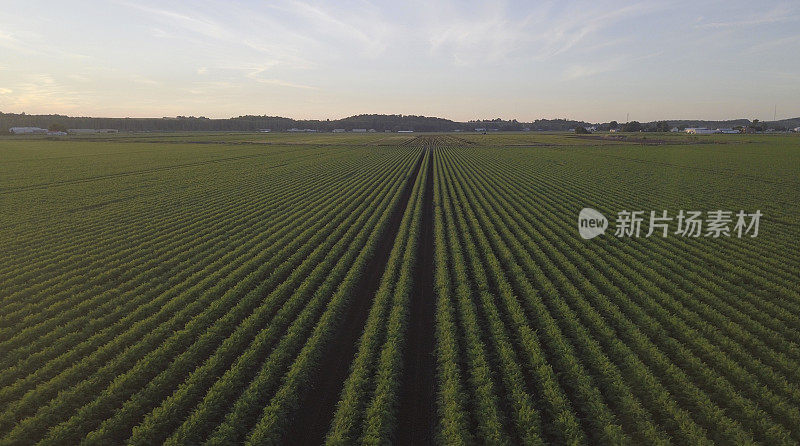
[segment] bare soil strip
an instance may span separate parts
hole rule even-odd
[[[396,440],[397,444],[425,445],[434,443],[436,415],[435,362],[434,352],[435,346],[435,310],[433,242],[433,160],[431,156],[423,199],[423,214],[421,218],[421,238],[418,244],[414,276],[415,286],[410,302],[409,321],[403,362],[404,366],[401,382]],[[426,152],[434,150],[433,146],[428,146]]]

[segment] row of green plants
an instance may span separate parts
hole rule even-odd
[[[693,373],[692,378],[699,379],[704,388],[711,386],[719,397],[714,399],[720,404],[736,404],[738,418],[743,418],[743,422],[760,434],[773,441],[778,441],[785,440],[787,433],[786,429],[769,422],[769,419],[764,412],[757,409],[747,401],[738,396],[732,386],[727,386],[718,384],[718,378],[710,378],[713,374],[700,364],[690,359],[689,363],[693,369]],[[549,265],[553,272],[553,276],[561,275],[565,272],[571,271],[569,264],[558,261],[557,257],[558,253],[563,253],[569,256],[580,248],[580,246],[565,246],[568,244],[572,245],[578,243],[572,243],[566,231],[572,228],[572,224],[563,223],[563,229],[559,235],[552,235],[557,244],[562,245],[558,250],[553,253],[551,258],[545,257],[543,263],[545,265]],[[768,392],[764,393],[759,393],[754,390],[750,394],[751,398],[755,398],[760,401],[769,405],[776,413],[781,414],[781,419],[785,420],[786,426],[790,426],[796,410],[788,404]],[[657,295],[666,296],[664,292],[659,293],[657,289],[652,287],[646,288],[637,288],[631,284],[625,285],[623,282],[623,289],[629,289],[637,295],[647,295],[648,292]],[[734,373],[741,373],[742,371],[736,367],[737,365],[729,360],[725,361],[724,356],[717,355],[709,358],[719,360],[731,371],[729,377],[733,376]],[[682,348],[680,343],[667,344],[672,348],[665,351],[680,356],[684,356],[689,355],[690,358],[692,354]],[[484,168],[492,163],[488,160],[480,160],[465,177],[476,178],[476,170],[487,170]],[[546,207],[549,203],[557,200],[548,200],[548,195],[541,195],[539,198],[531,199],[531,204],[526,206]],[[563,210],[561,214],[555,213],[551,216],[545,217],[540,214],[535,216],[531,215],[529,221],[540,221],[544,218],[545,221],[552,222],[558,221],[560,215],[564,215]],[[668,333],[675,333],[677,328],[678,333],[684,335],[692,332],[687,327],[680,325],[673,325]],[[509,189],[499,193],[495,190],[492,190],[486,195],[490,197],[506,197],[515,193]],[[573,275],[564,285],[564,289],[568,291],[568,284],[573,283],[578,284],[586,280],[580,275]],[[510,178],[509,171],[506,165],[496,171],[498,175],[502,172],[502,176],[494,176],[506,180]],[[687,335],[680,339],[685,343],[701,345],[704,339],[702,339],[693,342],[693,338]],[[666,337],[667,332],[662,331],[660,332],[650,332],[653,339],[660,340]],[[597,294],[599,290],[591,290],[587,289],[586,291],[576,291],[575,298],[580,299],[582,294],[593,293],[592,295]],[[641,303],[635,303],[622,308],[627,311],[635,311]],[[542,240],[533,240],[527,246],[543,246]],[[658,308],[651,306],[644,306],[647,308],[666,318],[666,313],[658,313]],[[743,386],[745,390],[748,386],[745,380],[733,381],[738,385]],[[586,261],[582,262],[581,267],[595,265],[603,262],[600,258],[596,263],[592,263],[586,266]],[[516,182],[513,188],[517,193],[522,194],[527,192],[519,192],[520,187]],[[555,225],[551,224],[549,225],[543,225],[542,231],[546,231]],[[519,209],[515,209],[512,215],[521,215],[524,213]],[[645,328],[652,323],[645,324],[646,319],[639,319]],[[713,350],[706,344],[705,352],[710,352]],[[580,257],[575,256],[574,262],[580,262]],[[683,365],[682,361],[676,361],[677,364]],[[603,258],[614,258],[612,255]],[[622,265],[618,265],[617,268],[622,268]],[[493,216],[492,221],[497,220]],[[618,271],[612,270],[609,273]],[[520,179],[519,183],[524,183]],[[635,263],[628,262],[630,265]],[[609,292],[607,289],[602,291]],[[717,392],[724,392],[720,394]]]
[[[212,350],[216,339],[224,339],[261,302],[260,298],[282,283],[297,283],[315,262],[309,259],[304,269],[299,266],[314,252],[320,257],[328,246],[322,243],[339,223],[345,228],[344,218],[352,215],[360,203],[365,210],[368,203],[355,199],[347,206],[331,207],[339,213],[336,219],[326,221],[323,213],[304,221],[314,224],[297,226],[293,242],[276,240],[253,253],[258,253],[232,271],[239,273],[220,276],[217,280],[205,281],[211,288],[195,287],[195,292],[182,292],[170,298],[171,322],[152,327],[136,324],[124,333],[136,342],[131,347],[115,348],[113,340],[28,393],[20,400],[14,401],[2,415],[2,421],[18,422],[7,438],[30,438],[43,435],[50,426],[63,420],[62,426],[50,433],[54,441],[77,438],[109,415],[132,394],[153,378],[163,376],[164,367],[173,358],[179,356],[189,362],[174,361],[170,368],[188,370]],[[361,194],[375,189],[368,181],[361,185]],[[388,177],[378,170],[376,177],[385,183]],[[334,202],[342,195],[340,190],[328,199]],[[72,386],[69,390],[56,393],[67,386]],[[95,370],[90,363],[103,366]],[[199,335],[204,342],[194,342]],[[100,390],[100,397],[92,400]],[[271,250],[264,247],[280,248]],[[294,281],[286,282],[289,277]]]
[[[336,335],[344,315],[352,301],[361,276],[366,269],[368,263],[372,260],[384,233],[389,228],[391,215],[400,208],[404,188],[414,184],[418,163],[414,163],[414,167],[409,170],[403,186],[398,188],[381,213],[380,217],[365,235],[366,239],[364,247],[353,261],[345,264],[347,271],[342,283],[330,292],[323,314],[318,319],[298,320],[296,327],[290,327],[285,338],[287,348],[291,346],[302,347],[287,371],[282,368],[280,384],[266,368],[256,377],[225,418],[208,439],[209,444],[227,444],[241,440],[248,444],[283,444],[288,426],[296,412],[303,409],[299,404],[309,390],[307,386],[322,355],[324,349]],[[271,388],[277,384],[277,388],[265,404],[249,398]],[[250,421],[256,421],[251,429]],[[306,332],[306,328],[311,328],[311,333]]]

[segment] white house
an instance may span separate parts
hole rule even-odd
[[[686,128],[685,132],[691,134],[711,134],[715,133],[715,131],[708,128],[702,127],[698,127],[700,128]]]
[[[9,133],[16,134],[43,134],[47,133],[47,130],[42,128],[36,127],[13,127],[9,129]]]

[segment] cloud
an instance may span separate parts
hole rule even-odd
[[[599,62],[572,65],[565,70],[564,77],[565,80],[573,80],[590,77],[604,73],[616,71],[622,68],[622,67],[627,58],[619,56],[611,59],[598,61]]]
[[[800,41],[800,34],[791,36],[775,39],[756,44],[747,49],[747,53],[752,54],[763,52],[775,48],[782,48],[788,51],[792,51]]]
[[[792,8],[789,4],[784,3],[776,6],[770,10],[754,13],[752,9],[748,8],[748,12],[745,19],[723,21],[701,22],[695,26],[700,29],[720,29],[729,28],[752,27],[767,25],[778,23],[793,22],[800,21],[800,14],[798,14],[796,8]]]
[[[448,17],[429,25],[429,50],[432,55],[449,54],[455,62],[470,64],[480,64],[486,61],[502,61],[521,59],[545,60],[567,52],[583,44],[595,46],[613,46],[628,40],[619,37],[602,41],[589,39],[620,22],[652,13],[664,7],[651,2],[639,2],[620,8],[582,4],[556,8],[554,4],[541,3],[522,14],[517,8],[509,8],[493,5],[483,10],[459,12],[463,8],[453,11],[445,11]]]
[[[58,81],[50,74],[39,73],[26,76],[26,81],[15,85],[14,93],[10,100],[10,106],[16,108],[23,109],[33,107],[40,107],[44,104],[55,110],[75,110],[79,103],[85,101],[86,95],[69,88]],[[7,89],[10,95],[11,90]]]
[[[160,82],[157,81],[138,74],[133,74],[129,76],[130,81],[138,84],[152,86],[160,85]]]
[[[216,39],[224,39],[229,37],[229,34],[223,26],[209,18],[196,16],[165,9],[153,7],[135,3],[119,2],[119,4],[147,13],[156,18],[166,22],[171,26],[177,26],[186,30],[208,37]],[[156,30],[165,33],[164,31]]]
[[[246,77],[259,83],[292,88],[302,89],[317,90],[318,88],[316,87],[292,82],[274,78],[267,78],[261,77],[262,74],[268,71],[270,67],[258,66],[253,66],[251,67],[246,67],[240,68],[246,72]]]

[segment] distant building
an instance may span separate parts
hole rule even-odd
[[[343,133],[347,131],[344,129],[338,128],[340,129],[333,129],[333,133]]]
[[[43,134],[47,133],[47,130],[42,128],[36,127],[13,127],[9,129],[9,133],[16,134]]]
[[[711,129],[703,127],[699,127],[697,128],[686,128],[685,132],[689,134],[711,134],[715,133],[715,131]]]
[[[290,132],[301,132],[303,131],[297,128],[291,128],[287,131]]]
[[[48,130],[47,135],[52,136],[66,136],[67,134],[66,132],[60,131],[49,131]]]
[[[367,129],[362,129],[358,128],[360,129],[352,129],[352,132],[355,133],[366,133],[367,131]]]
[[[717,128],[716,133],[729,134],[736,134],[740,133],[738,130],[730,128],[725,128],[723,129],[718,129]]]
[[[73,134],[94,134],[99,133],[99,131],[95,129],[68,129],[67,132]]]
[[[374,129],[369,129],[368,132],[370,133],[374,133],[377,131]]]
[[[271,131],[271,129],[259,129],[258,131],[261,133],[270,133]]]
[[[613,128],[608,131],[611,133],[616,133],[620,131],[621,130],[617,128]]]
[[[486,128],[475,128],[474,131],[477,132],[485,132],[486,130]]]
[[[411,130],[398,130],[398,133],[412,133],[415,131]]]

